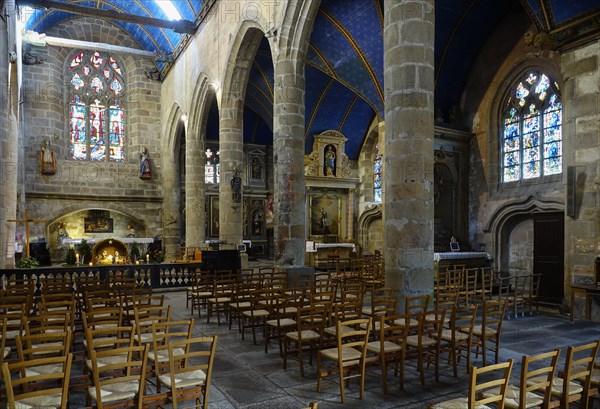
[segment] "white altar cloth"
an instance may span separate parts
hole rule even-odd
[[[154,238],[139,237],[125,237],[123,238],[115,237],[105,238],[94,238],[84,239],[90,244],[94,244],[100,241],[111,239],[117,240],[126,244],[134,243],[145,244],[149,244],[154,242]],[[83,239],[73,239],[70,238],[62,240],[65,245],[75,244],[80,244]]]
[[[440,260],[459,259],[466,259],[485,258],[490,261],[491,255],[486,252],[443,252],[441,253],[434,253],[434,261],[439,262]]]

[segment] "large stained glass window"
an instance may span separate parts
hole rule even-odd
[[[72,59],[69,67],[70,97],[69,110],[70,158],[78,160],[107,161],[122,162],[125,158],[125,111],[122,105],[125,83],[120,65],[114,58],[97,51],[80,51]]]
[[[382,158],[379,152],[378,146],[376,143],[374,150],[373,175],[374,179],[373,178],[374,194],[374,202],[378,203],[382,203],[382,182],[383,184],[382,177],[383,176],[382,169]]]
[[[501,177],[503,182],[512,182],[537,178],[562,172],[562,107],[559,84],[546,74],[536,71],[529,71],[519,79],[511,91],[504,106],[502,118],[501,161]]]

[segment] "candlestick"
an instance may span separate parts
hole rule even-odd
[[[90,267],[94,265],[93,264],[92,262],[89,262],[89,265]]]
[[[146,262],[149,262],[150,257],[149,254],[146,254]]]
[[[80,254],[78,253],[76,253],[76,264],[79,264],[80,260]]]

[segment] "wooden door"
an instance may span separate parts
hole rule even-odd
[[[534,273],[542,273],[539,297],[540,301],[561,304],[564,296],[564,213],[548,213],[534,215],[534,260],[533,265]]]

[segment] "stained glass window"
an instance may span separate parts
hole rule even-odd
[[[376,143],[374,150],[373,174],[374,178],[373,180],[374,192],[374,202],[378,203],[382,203],[382,188],[383,182],[382,177],[383,173],[382,164],[382,158],[380,154],[378,149],[378,145]]]
[[[501,179],[504,183],[537,178],[562,172],[562,108],[558,84],[547,75],[536,71],[530,71],[523,75],[515,84],[504,105],[502,116],[501,161]]]
[[[205,154],[207,158],[205,166],[205,183],[210,184],[218,184],[220,180],[219,153],[220,155],[218,148],[214,147],[210,147],[206,149]]]
[[[107,161],[123,162],[125,158],[125,110],[121,98],[125,91],[125,83],[120,65],[115,59],[100,52],[80,51],[72,59],[69,67],[70,73],[70,84],[69,123],[71,151],[70,158],[78,160]]]

